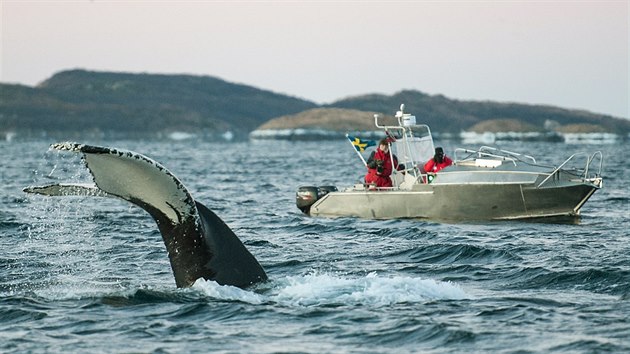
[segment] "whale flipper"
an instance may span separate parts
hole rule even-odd
[[[143,155],[129,151],[72,143],[51,144],[54,149],[82,153],[82,157],[94,180],[94,184],[55,184],[38,187],[27,187],[23,191],[51,196],[78,195],[90,196],[117,197],[139,206],[150,214],[157,223],[169,256],[177,287],[190,287],[199,278],[215,281],[220,284],[244,287],[267,280],[265,271],[255,258],[226,224],[209,209],[202,204],[195,201],[183,184],[176,177],[160,164]]]

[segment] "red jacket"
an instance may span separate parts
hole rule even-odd
[[[435,173],[448,166],[452,165],[453,161],[448,157],[444,155],[442,163],[441,161],[441,163],[436,162],[434,158],[431,158],[424,166],[424,168],[425,172],[430,173]]]
[[[392,163],[389,152],[387,154],[378,147],[375,151],[370,157],[367,162],[368,171],[365,177],[365,183],[375,183],[377,187],[392,187],[392,182],[390,176],[392,172]],[[377,161],[382,161],[382,171],[378,173]]]

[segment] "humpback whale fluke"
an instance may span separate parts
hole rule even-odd
[[[147,211],[156,221],[166,247],[177,287],[190,287],[199,278],[215,281],[220,284],[236,286],[242,288],[267,280],[267,276],[261,265],[226,224],[208,208],[194,199],[178,178],[157,162],[143,155],[129,151],[67,142],[50,145],[54,149],[81,153],[84,162],[93,177],[94,184],[56,184],[24,188],[24,192],[53,196],[75,195],[117,197],[128,201]]]

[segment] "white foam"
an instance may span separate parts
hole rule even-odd
[[[222,300],[241,301],[253,304],[259,304],[265,302],[265,297],[259,294],[232,286],[220,285],[213,281],[207,281],[203,279],[198,279],[193,285],[193,289],[199,290],[210,297]]]
[[[364,277],[351,277],[327,274],[312,274],[286,277],[273,281],[273,288],[264,295],[229,286],[221,286],[214,282],[198,280],[193,287],[214,298],[228,300],[237,300],[255,304],[266,302],[274,302],[284,306],[308,306],[334,304],[362,304],[374,306],[383,306],[400,303],[420,303],[434,300],[467,299],[471,298],[459,286],[450,282],[444,282],[428,279],[403,276],[386,277],[371,273]]]

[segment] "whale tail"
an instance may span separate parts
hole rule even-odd
[[[94,184],[54,184],[43,186],[32,186],[24,188],[24,192],[52,196],[67,196],[72,195],[110,197],[117,197],[133,203],[148,212],[156,222],[167,250],[177,287],[190,287],[199,278],[216,281],[218,284],[235,286],[243,288],[268,279],[263,268],[228,226],[208,208],[194,199],[178,178],[160,164],[143,155],[129,151],[74,143],[51,144],[53,149],[81,153],[84,162],[93,177]]]

